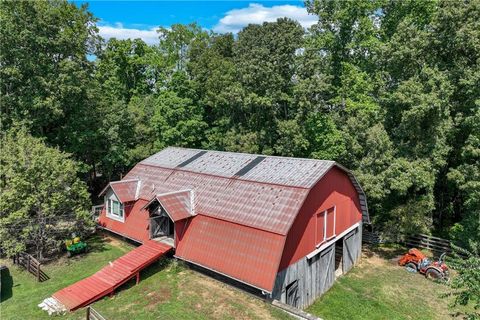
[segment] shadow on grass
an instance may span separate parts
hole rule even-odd
[[[147,279],[161,271],[166,269],[174,263],[173,259],[172,259],[168,257],[164,257],[158,261],[153,263],[148,267],[144,269],[140,272],[140,282]],[[133,278],[118,288],[115,292],[115,294],[117,294],[122,291],[127,290],[135,286],[136,284],[136,277],[133,277]]]
[[[13,284],[13,277],[12,277],[8,268],[7,268],[0,270],[1,276],[1,280],[0,285],[1,289],[0,302],[3,302],[11,298],[13,294],[12,290]]]
[[[103,252],[109,250],[105,245],[112,241],[112,240],[107,237],[101,233],[99,234],[95,234],[87,238],[85,241],[87,244],[87,253],[79,253],[67,258],[67,253],[65,248],[59,252],[50,256],[46,259],[42,260],[42,265],[48,265],[57,263],[63,259],[67,259],[73,262],[81,259],[87,255],[91,252]]]
[[[105,246],[113,240],[107,237],[103,234],[96,234],[86,240],[88,247],[88,251],[95,252],[103,252],[107,250],[109,249]]]

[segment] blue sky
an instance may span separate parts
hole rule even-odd
[[[157,26],[169,27],[171,24],[196,22],[206,29],[210,29],[220,33],[227,32],[235,33],[243,27],[250,23],[261,23],[265,21],[274,21],[280,17],[289,17],[298,21],[306,28],[316,22],[317,17],[307,14],[302,1],[295,1],[288,1],[73,1],[78,5],[88,2],[90,11],[101,20],[97,23],[101,35],[105,38],[115,37],[120,39],[131,38],[141,38],[149,44],[158,43],[156,31]]]

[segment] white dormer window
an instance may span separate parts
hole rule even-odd
[[[110,198],[108,199],[107,200],[107,217],[117,220],[124,222],[124,207],[122,203],[116,200]]]

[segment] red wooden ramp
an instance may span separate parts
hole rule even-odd
[[[165,244],[149,240],[142,245],[119,258],[93,275],[54,293],[52,297],[64,305],[67,310],[71,311],[86,306],[103,297],[114,292],[114,290],[129,280],[136,276],[138,283],[140,271],[158,259],[173,248]]]

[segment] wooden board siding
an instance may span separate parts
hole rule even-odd
[[[327,291],[334,284],[335,278],[335,254],[337,241],[341,244],[344,258],[342,260],[344,273],[351,269],[351,267],[359,261],[361,252],[361,223],[359,227],[342,238],[338,239],[329,246],[311,258],[304,257],[277,274],[274,287],[271,298],[301,309],[305,308],[312,304],[315,300]],[[287,287],[295,281],[298,281],[298,293],[295,303],[291,303],[287,296]],[[345,266],[345,254],[348,250],[351,254],[351,259]]]
[[[343,239],[343,273],[347,272],[360,260],[361,254],[361,242],[362,244],[361,238],[362,234],[357,228],[355,230],[346,235]]]
[[[138,200],[137,202],[124,204],[125,212],[125,221],[123,222],[112,219],[106,216],[106,208],[104,207],[99,217],[98,222],[100,226],[119,234],[143,243],[149,239],[149,215],[148,211],[141,208],[148,202],[145,200]]]
[[[335,277],[335,245],[332,245],[320,253],[310,259],[304,258],[277,274],[274,289],[272,293],[272,298],[293,306],[297,308],[304,308],[310,305],[314,300],[325,292],[333,285]],[[296,280],[298,283],[298,292],[296,301],[293,305],[287,298],[287,287]]]

